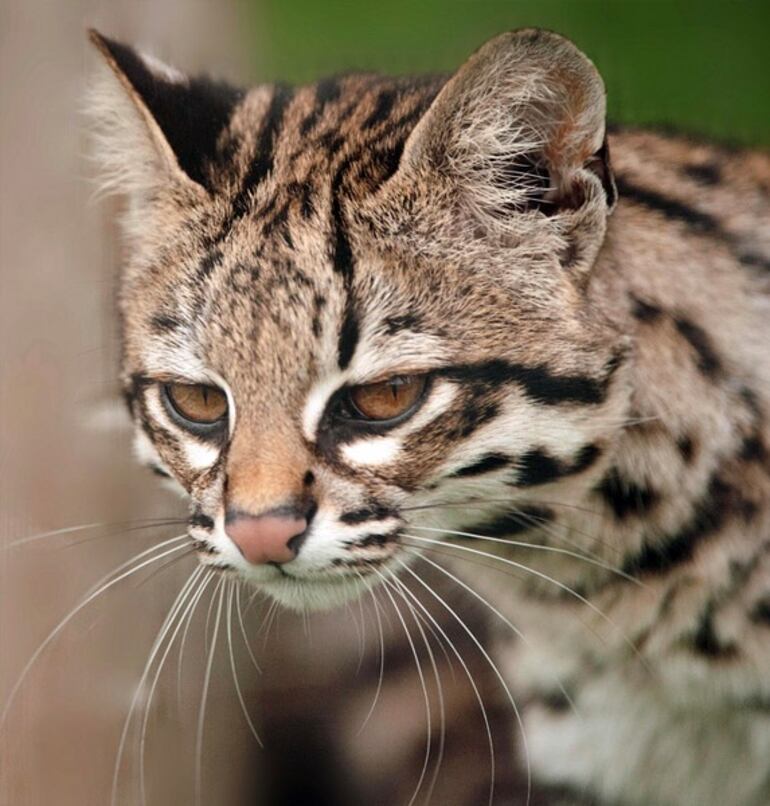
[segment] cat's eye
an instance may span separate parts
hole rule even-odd
[[[228,407],[226,394],[220,389],[210,385],[196,384],[168,383],[163,386],[164,393],[172,409],[180,418],[188,423],[200,426],[213,426],[223,422],[227,414]]]
[[[354,415],[361,419],[381,422],[402,418],[416,407],[423,395],[427,383],[425,375],[405,375],[395,377],[381,382],[354,387],[349,390],[348,396]]]

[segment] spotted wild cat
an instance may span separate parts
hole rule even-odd
[[[770,158],[643,131],[605,131],[605,93],[601,78],[586,56],[557,34],[522,29],[487,42],[450,78],[337,77],[306,86],[262,85],[248,91],[181,73],[94,32],[92,38],[108,65],[93,97],[106,186],[128,196],[124,225],[131,253],[122,276],[123,382],[141,457],[182,486],[192,501],[189,532],[207,572],[237,574],[291,609],[332,607],[374,586],[408,602],[429,568],[489,605],[491,654],[522,720],[515,762],[543,803],[644,806],[766,806],[770,795]]]

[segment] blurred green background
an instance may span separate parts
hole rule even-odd
[[[770,147],[770,0],[473,0],[393,0],[345,2],[338,0],[240,0],[245,31],[253,45],[254,74],[261,80],[309,81],[323,74],[362,69],[395,73],[452,71],[483,41],[502,31],[529,26],[547,27],[570,37],[594,60],[607,83],[610,119],[619,123],[664,125],[729,142]]]

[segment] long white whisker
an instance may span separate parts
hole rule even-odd
[[[230,665],[237,696],[245,719],[252,734],[260,747],[264,746],[248,712],[238,679],[232,641],[232,613],[234,597],[234,587],[235,583],[231,583],[228,592],[228,602],[226,610],[226,620],[228,647]]]
[[[478,639],[475,634],[465,623],[448,603],[425,582],[422,577],[402,561],[397,559],[398,564],[424,587],[454,618],[470,638],[484,657],[503,688],[514,712],[521,734],[527,770],[527,791],[526,806],[529,806],[531,799],[532,779],[529,747],[522,717],[514,698],[505,680],[489,654]]]
[[[520,640],[522,640],[528,647],[532,645],[527,638],[503,613],[480,594],[443,566],[427,557],[418,551],[412,551],[421,560],[427,563],[449,578],[473,596],[484,605],[508,626]],[[552,678],[564,696],[574,712],[578,715],[580,715],[572,699],[560,680],[556,677],[552,676]]]
[[[198,715],[195,756],[195,806],[202,806],[202,759],[206,706],[212,671],[215,652],[223,607],[225,577],[221,577],[215,590],[213,596],[219,596],[214,628],[205,673]]]
[[[487,541],[509,546],[555,553],[575,558],[609,571],[641,587],[646,587],[643,582],[619,569],[607,564],[600,560],[584,554],[566,549],[550,546],[476,534],[464,531],[428,527],[410,526],[409,529],[439,533]]]
[[[427,772],[430,758],[432,726],[431,711],[427,687],[417,651],[405,620],[390,590],[391,586],[389,580],[375,568],[374,571],[383,583],[383,589],[386,593],[401,624],[414,658],[425,703],[426,723],[426,745],[423,763],[416,786],[407,806],[413,805],[421,788]]]
[[[437,664],[429,642],[418,613],[402,591],[407,587],[396,577],[391,580],[395,583],[397,592],[405,603],[414,620],[427,651],[435,680],[439,705],[440,727],[440,737],[437,758],[425,798],[424,803],[430,803],[444,756],[446,733],[446,717],[443,687]],[[432,627],[428,626],[432,633]]]
[[[198,565],[190,575],[174,601],[153,643],[145,666],[137,686],[124,723],[116,759],[113,783],[113,801],[116,794],[120,765],[126,739],[134,710],[137,704],[153,662],[177,616],[182,611],[189,593],[193,588],[203,569]],[[180,617],[166,646],[153,678],[146,701],[141,725],[140,738],[139,763],[140,794],[142,804],[146,804],[146,794],[144,760],[145,739],[153,695],[164,664],[173,644],[182,622]]]
[[[405,586],[405,591],[430,621],[442,636],[458,660],[471,686],[480,709],[486,732],[490,756],[490,779],[489,806],[491,806],[493,799],[496,774],[496,767],[494,745],[494,741],[487,711],[477,684],[467,664],[454,644],[445,631],[414,593]],[[396,575],[391,575],[394,580]]]
[[[236,588],[236,610],[240,632],[248,654],[257,673],[261,674],[262,670],[255,657],[248,639],[244,623],[240,597],[241,586],[239,582]]]
[[[581,594],[562,582],[544,573],[512,560],[458,544],[450,544],[429,538],[420,537],[410,534],[407,538],[433,544],[448,546],[454,549],[493,559],[521,570],[549,582],[574,597],[585,605],[620,634],[623,640],[629,647],[645,668],[650,671],[647,663],[637,648],[633,643],[614,621],[593,603]],[[599,639],[603,641],[602,635],[598,635]]]
[[[72,620],[79,613],[93,601],[108,590],[129,576],[137,572],[148,565],[184,548],[184,546],[175,546],[158,555],[145,560],[126,571],[111,579],[115,571],[102,578],[102,584],[89,594],[64,618],[57,625],[48,635],[33,654],[22,670],[7,699],[0,718],[0,730],[4,725],[9,711],[21,686],[25,680],[29,672],[39,657],[51,643]],[[155,546],[135,556],[131,562],[153,550],[157,550],[159,546]],[[164,545],[181,540],[186,540],[186,536],[181,536],[158,545]],[[125,567],[124,563],[119,569]]]
[[[180,620],[180,624],[184,623],[182,635],[177,657],[176,684],[178,709],[181,709],[182,668],[186,642],[195,612],[199,603],[203,596],[210,582],[216,576],[216,571],[212,569],[206,569],[207,573],[201,581],[197,591],[191,599],[186,610],[182,615]]]
[[[379,669],[378,682],[372,702],[368,711],[361,725],[356,734],[357,737],[361,734],[368,723],[374,711],[380,696],[383,683],[384,675],[385,648],[382,621],[380,613],[380,606],[375,596],[374,590],[370,587],[369,592],[372,599],[378,631],[379,643]]]

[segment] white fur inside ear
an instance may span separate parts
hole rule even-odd
[[[120,192],[132,196],[144,196],[163,179],[163,161],[145,120],[123,84],[106,64],[101,64],[91,82],[86,95],[85,111],[91,122],[92,146],[91,151],[99,171],[99,192],[107,194]]]

